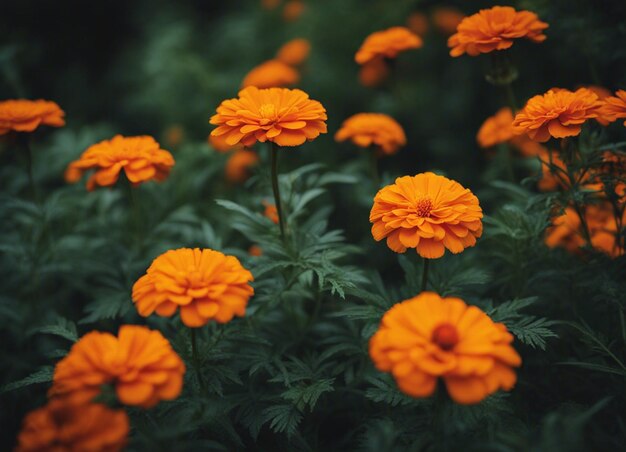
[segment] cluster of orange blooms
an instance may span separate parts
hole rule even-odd
[[[125,443],[129,428],[126,413],[93,402],[105,385],[112,385],[121,404],[147,408],[180,395],[186,366],[160,332],[141,326],[123,325],[116,336],[95,331],[84,335],[56,366],[48,405],[27,415],[17,450],[43,450],[54,444],[69,450],[119,450]],[[503,324],[493,322],[486,313],[458,298],[443,298],[433,292],[426,292],[395,305],[383,317],[379,328],[370,341],[370,355],[377,369],[391,373],[402,391],[417,398],[432,395],[441,377],[451,398],[461,404],[477,403],[499,389],[510,390],[517,380],[513,368],[521,366],[521,358],[511,345],[513,337]],[[284,45],[275,58],[249,73],[237,98],[223,100],[212,117],[211,145],[220,152],[234,151],[226,171],[230,180],[244,180],[242,169],[258,163],[258,156],[247,148],[260,142],[283,148],[299,146],[327,132],[325,107],[302,90],[276,87],[295,83],[298,78],[294,68],[305,60],[310,46],[302,39]],[[439,259],[447,250],[455,254],[475,245],[483,230],[483,214],[477,196],[454,180],[430,172],[398,178],[375,195],[369,217],[373,239],[384,240],[392,251],[402,254],[412,247],[424,259]],[[170,317],[179,312],[182,323],[193,329],[213,321],[224,323],[245,315],[246,305],[254,293],[252,274],[235,258],[214,250],[181,248],[159,255],[132,288],[132,299],[139,314]],[[482,125],[477,140],[483,148],[509,142],[524,155],[550,156],[538,142],[579,135],[584,122],[592,119],[607,124],[626,117],[626,90],[602,98],[589,88],[575,90],[555,89],[530,99],[519,113],[504,108]],[[87,189],[115,185],[122,170],[132,185],[167,177],[175,161],[151,136],[124,137],[119,135],[89,147],[78,160],[69,164],[65,176],[68,182],[78,181],[86,171],[94,170],[87,183]],[[476,55],[510,48],[518,38],[542,43],[547,25],[531,12],[497,6],[457,21],[459,26],[448,42],[451,56]],[[373,147],[382,154],[392,154],[407,143],[403,129],[392,117],[376,113],[361,113],[348,118],[334,136],[337,141],[349,140],[359,147]],[[421,38],[405,27],[393,27],[368,36],[354,57],[364,70],[388,70],[388,62],[402,52],[423,46]],[[0,103],[0,133],[34,131],[39,125],[62,126],[64,113],[54,102],[17,100]],[[593,246],[615,256],[618,225],[607,203],[587,206],[585,218]],[[582,220],[573,208],[567,208],[562,216],[556,218],[546,240],[548,246],[564,245],[573,251],[584,243],[579,234]],[[265,215],[274,223],[280,223],[276,205],[265,204]],[[290,0],[284,7],[297,9],[300,2]],[[264,1],[266,7],[275,7],[279,2]]]
[[[544,192],[559,189],[570,189],[570,184],[567,166],[556,150],[548,149],[538,143],[548,142],[551,138],[562,139],[578,136],[587,121],[594,120],[602,125],[607,125],[621,118],[626,118],[626,91],[618,90],[613,97],[605,88],[593,87],[580,87],[576,91],[554,88],[543,95],[537,95],[528,100],[524,108],[514,116],[510,109],[504,107],[494,116],[486,120],[478,131],[477,140],[481,147],[491,147],[501,143],[509,143],[526,157],[536,157],[541,161],[542,175],[537,187]],[[597,170],[590,171],[580,176],[575,174],[577,182],[587,189],[597,192],[598,204],[590,206],[580,213],[584,218],[584,224],[574,207],[567,207],[562,215],[555,218],[546,235],[546,244],[550,247],[560,246],[577,253],[587,240],[593,248],[613,257],[623,254],[624,250],[618,239],[620,232],[618,227],[626,221],[626,214],[615,212],[609,201],[603,196],[603,171],[612,165],[603,165]],[[618,203],[623,203],[626,195],[626,183],[619,180],[613,190],[619,199]],[[605,152],[604,161],[614,160],[612,166],[624,167],[623,157],[617,157]]]
[[[397,26],[373,33],[367,37],[355,55],[355,61],[362,67],[359,76],[361,83],[365,86],[372,87],[377,86],[387,79],[390,72],[389,62],[394,59],[401,53],[405,51],[422,47],[423,43],[422,39],[406,27]]]
[[[93,401],[101,392],[103,385],[112,385],[120,402],[125,405],[149,408],[161,401],[175,399],[181,392],[185,370],[184,363],[161,333],[142,326],[125,325],[120,328],[118,337],[111,334],[94,331],[87,334],[74,344],[67,356],[57,363],[53,377],[53,384],[49,392],[50,399],[47,405],[28,414],[24,420],[24,426],[18,438],[17,451],[64,450],[122,450],[126,443],[129,430],[129,419],[124,409],[111,409],[104,405]]]

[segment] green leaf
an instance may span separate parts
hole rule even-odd
[[[0,387],[0,394],[29,386],[34,384],[45,383],[49,383],[52,381],[54,368],[51,366],[45,366],[33,373],[23,379],[10,383]]]
[[[269,407],[263,411],[263,416],[264,422],[270,422],[270,427],[274,432],[279,433],[285,432],[289,436],[293,435],[296,431],[298,426],[302,419],[302,415],[293,404],[284,404],[282,405],[277,405]]]
[[[78,336],[77,329],[75,323],[62,317],[58,317],[55,324],[42,327],[36,330],[36,332],[55,335],[66,339],[72,342],[76,342],[78,340]]]

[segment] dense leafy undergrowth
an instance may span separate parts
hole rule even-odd
[[[514,158],[512,179],[503,154],[482,157],[473,139],[480,122],[502,105],[496,89],[483,81],[479,61],[449,61],[444,38],[431,31],[417,54],[400,58],[395,85],[370,91],[355,85],[354,50],[370,31],[404,22],[412,8],[430,12],[436,2],[389,2],[310,2],[300,21],[271,29],[282,20],[250,1],[201,11],[212,31],[203,30],[192,6],[151,10],[147,2],[115,7],[149,18],[123,53],[107,49],[112,73],[103,80],[109,90],[118,83],[123,94],[93,92],[94,87],[76,86],[82,100],[69,96],[66,84],[22,76],[28,94],[58,100],[68,114],[68,126],[60,130],[42,129],[31,135],[35,196],[29,184],[26,157],[20,142],[6,135],[0,144],[0,401],[1,449],[12,448],[25,413],[45,404],[54,366],[83,334],[93,330],[116,332],[121,324],[144,324],[161,331],[188,366],[181,396],[150,409],[127,408],[132,426],[128,450],[615,450],[626,445],[625,387],[626,377],[626,260],[586,248],[577,254],[544,245],[546,227],[574,199],[582,205],[594,202],[583,188],[546,192],[537,189],[542,164],[534,159]],[[397,177],[429,170],[456,178],[477,195],[485,213],[483,234],[475,247],[431,261],[427,289],[474,304],[510,330],[523,361],[514,390],[495,393],[477,405],[465,406],[434,397],[415,400],[399,391],[392,377],[374,369],[367,344],[388,308],[421,292],[423,260],[412,250],[399,255],[372,239],[368,217],[376,191]],[[247,182],[238,185],[223,179],[227,157],[206,144],[207,120],[220,100],[235,96],[240,78],[260,60],[249,46],[266,56],[288,37],[307,36],[314,46],[301,86],[328,108],[330,134],[304,146],[280,151],[280,186],[286,214],[286,240],[281,239],[278,226],[264,215],[264,202],[272,202],[269,145],[257,144],[260,162]],[[254,276],[254,291],[244,316],[225,324],[210,323],[197,331],[198,360],[192,356],[190,331],[177,318],[139,317],[131,299],[132,286],[158,255],[182,247],[212,248],[238,257]],[[626,88],[624,49],[604,44],[623,42],[625,10],[619,2],[580,2],[594,12],[586,17],[568,7],[570,2],[524,1],[518,6],[536,11],[550,23],[549,40],[539,48],[524,44],[516,56],[521,77],[512,85],[524,99],[558,84],[572,87],[594,81],[587,68],[591,61],[606,86]],[[153,132],[177,160],[168,180],[132,188],[123,180],[113,187],[86,192],[84,183],[69,185],[63,181],[64,168],[88,146],[121,132],[136,134]],[[396,155],[380,161],[382,180],[378,185],[370,175],[366,151],[333,142],[332,135],[344,118],[359,111],[385,111],[405,125],[409,144]],[[593,124],[577,139],[579,160],[568,163],[591,168],[600,144],[623,142],[626,131],[619,123],[605,129]],[[30,66],[23,56],[43,35],[27,38],[14,33],[25,44],[1,48],[8,81]],[[592,31],[576,64],[571,61],[578,26]],[[183,139],[168,141],[167,127],[174,124],[186,130]],[[88,103],[101,101],[115,114],[100,117]],[[10,82],[2,83],[2,98],[17,97]],[[114,96],[124,107],[118,111],[105,97]],[[100,399],[115,406],[114,396],[105,392]],[[623,156],[624,144],[607,148]],[[260,257],[247,252],[254,245],[262,249]],[[468,15],[479,8],[460,4]]]

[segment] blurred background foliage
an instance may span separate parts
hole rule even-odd
[[[93,329],[116,331],[119,323],[147,323],[164,331],[184,358],[188,358],[188,332],[173,321],[138,318],[130,300],[130,287],[158,254],[175,247],[210,247],[239,256],[257,277],[247,320],[203,330],[203,372],[210,384],[203,394],[190,372],[184,396],[149,412],[132,412],[132,449],[221,450],[418,450],[435,447],[470,450],[610,450],[625,446],[626,335],[623,322],[626,305],[626,260],[595,256],[586,260],[544,246],[542,236],[548,223],[554,194],[539,194],[534,185],[538,162],[517,160],[515,172],[522,184],[507,183],[504,163],[476,146],[475,135],[481,123],[505,104],[504,95],[484,79],[488,58],[449,58],[445,35],[430,23],[422,48],[399,56],[391,81],[376,90],[359,85],[354,53],[368,33],[405,22],[413,11],[430,17],[440,7],[454,7],[468,15],[494,2],[394,0],[309,0],[297,21],[285,22],[281,7],[267,11],[255,0],[208,1],[118,0],[99,2],[23,0],[1,5],[0,98],[43,98],[56,101],[67,113],[67,127],[34,133],[35,177],[43,199],[35,203],[29,197],[23,154],[10,138],[0,141],[0,322],[1,450],[11,448],[25,412],[43,404],[52,367],[77,337]],[[386,308],[419,292],[420,261],[412,252],[400,257],[370,237],[368,216],[375,190],[365,153],[346,143],[336,144],[332,136],[346,117],[364,111],[389,113],[404,126],[409,144],[397,154],[380,161],[384,184],[398,176],[433,170],[457,180],[477,194],[487,215],[485,234],[475,249],[434,262],[431,288],[476,303],[514,332],[524,361],[517,387],[511,394],[494,396],[475,407],[448,406],[445,425],[433,425],[431,400],[411,400],[399,392],[390,378],[375,371],[367,355],[367,341]],[[292,38],[309,39],[313,48],[298,85],[328,109],[329,134],[281,156],[282,183],[295,232],[286,248],[278,239],[275,225],[262,216],[262,200],[271,200],[266,150],[259,145],[262,162],[254,176],[241,186],[224,180],[225,157],[208,146],[209,117],[222,99],[234,97],[245,74]],[[506,3],[535,12],[550,25],[545,44],[517,42],[509,53],[520,75],[513,85],[519,102],[555,86],[570,88],[589,84],[626,89],[626,3],[622,0],[527,0]],[[87,146],[116,134],[155,136],[177,159],[168,181],[138,188],[133,205],[122,186],[87,193],[83,184],[65,185],[63,171]],[[605,131],[606,142],[625,141],[624,127],[614,126]],[[257,259],[246,252],[256,243],[266,252]]]

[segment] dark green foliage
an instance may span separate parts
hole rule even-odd
[[[279,10],[264,11],[257,0],[218,2],[115,1],[111,2],[41,2],[25,0],[4,4],[0,16],[0,100],[19,97],[55,99],[67,113],[67,126],[61,129],[42,128],[29,136],[37,198],[30,191],[24,146],[11,135],[0,135],[0,450],[11,450],[25,413],[45,404],[54,366],[80,337],[92,330],[116,332],[121,324],[145,324],[164,333],[187,366],[183,394],[150,410],[128,408],[132,428],[128,450],[416,451],[427,450],[511,451],[623,450],[626,443],[626,257],[611,258],[586,247],[577,255],[544,246],[544,234],[552,218],[574,202],[583,207],[597,202],[598,195],[575,178],[568,190],[540,193],[541,161],[514,156],[502,145],[494,156],[476,146],[474,137],[482,121],[504,105],[504,95],[483,79],[490,57],[449,57],[445,36],[431,25],[422,49],[399,56],[390,82],[374,90],[359,86],[353,52],[371,31],[403,23],[412,10],[430,15],[443,2],[409,0],[310,0],[300,21],[283,24]],[[476,305],[510,329],[523,362],[514,391],[494,394],[475,406],[454,405],[441,386],[433,397],[415,400],[399,391],[392,376],[376,371],[368,355],[368,342],[388,308],[421,292],[423,262],[413,250],[399,256],[371,238],[368,216],[378,186],[370,172],[367,151],[332,139],[344,118],[363,110],[392,114],[405,128],[409,145],[397,154],[378,160],[382,186],[403,175],[432,170],[459,181],[477,195],[485,213],[484,233],[474,248],[430,262],[427,289]],[[235,96],[244,75],[255,65],[271,57],[283,42],[303,36],[312,42],[312,55],[302,70],[302,88],[327,107],[329,133],[299,148],[279,150],[280,187],[286,211],[287,237],[281,240],[278,227],[263,215],[263,202],[273,202],[269,169],[269,146],[256,145],[261,161],[250,180],[239,186],[224,180],[226,156],[207,146],[208,119],[221,100]],[[518,103],[553,86],[569,88],[590,84],[626,89],[626,7],[623,1],[519,0],[512,5],[537,12],[550,26],[546,43],[517,42],[508,53],[520,76],[513,84]],[[246,316],[223,325],[211,324],[197,330],[198,360],[193,360],[190,332],[178,318],[139,317],[131,301],[132,286],[158,254],[181,247],[207,247],[237,256],[256,278]],[[177,160],[169,179],[131,189],[122,179],[115,187],[86,192],[83,182],[70,186],[62,180],[66,165],[92,144],[116,134],[152,134]],[[561,150],[572,175],[601,168],[604,150],[622,157],[626,149],[626,131],[620,122],[605,128],[593,123]],[[619,170],[604,178],[605,195],[617,206],[614,186],[626,178]],[[445,2],[469,14],[494,2]],[[99,400],[115,405],[114,391],[109,387]],[[178,143],[169,134],[173,126],[182,127],[183,137]],[[246,250],[257,244],[264,254],[253,258]]]

